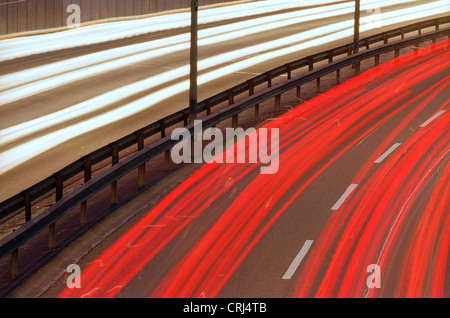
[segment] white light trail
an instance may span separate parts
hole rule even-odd
[[[96,111],[122,99],[126,98],[152,87],[159,86],[172,80],[189,75],[189,64],[184,66],[171,70],[132,84],[108,92],[78,104],[56,112],[1,130],[0,131],[0,146],[5,144],[11,141],[47,128],[78,116],[84,116],[90,112]],[[203,60],[199,62],[199,70],[204,70],[211,67],[214,67],[238,57],[247,56],[275,49],[307,40],[317,38],[328,33],[330,29],[335,31],[347,29],[341,36],[348,36],[353,22],[349,20],[314,29],[294,35],[282,38],[269,42],[225,53]],[[258,57],[254,57],[251,62],[247,59],[229,66],[235,71],[248,66],[257,64],[265,59],[274,58],[278,55],[283,55],[295,52],[292,47],[282,51],[274,51],[269,58],[270,53],[265,54],[257,61]],[[224,76],[223,69],[211,72],[209,78],[212,79],[216,76]],[[389,18],[392,16],[405,14],[405,9],[400,12],[389,12],[384,15]],[[313,42],[307,42],[300,47],[302,48],[294,47],[299,50],[307,48],[307,44],[312,46]],[[62,80],[58,77],[45,80],[58,83]],[[417,11],[421,12],[425,7],[417,7]],[[362,20],[363,26],[368,18]],[[106,65],[110,68],[110,63]],[[91,105],[96,105],[95,109]]]
[[[85,78],[135,63],[146,61],[172,53],[184,50],[189,48],[189,32],[171,37],[94,53],[29,69],[6,75],[0,77],[0,82],[4,83],[1,88],[2,93],[0,105],[9,103]],[[352,3],[342,3],[334,5],[269,16],[230,24],[199,31],[199,47],[220,43],[228,40],[235,39],[274,29],[315,20],[328,18],[351,13],[355,9]],[[381,3],[377,0],[370,0],[361,9],[369,8],[371,4]],[[383,1],[393,5],[406,1]],[[408,0],[413,2],[418,0]]]
[[[0,61],[3,61],[36,54],[65,49],[106,42],[130,37],[154,32],[178,28],[187,27],[190,25],[190,12],[182,12],[164,15],[126,21],[119,21],[88,26],[77,29],[64,30],[60,32],[8,39],[0,41],[1,52]],[[249,3],[238,4],[215,8],[211,8],[201,9],[199,13],[199,24],[203,24],[222,21],[229,19],[248,17],[293,8],[298,8],[311,5],[311,1],[273,0],[268,0]],[[329,4],[340,0],[328,0],[326,1],[315,1],[314,5]]]

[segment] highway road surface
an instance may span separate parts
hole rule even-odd
[[[251,146],[252,137],[264,138],[263,129],[278,132],[279,169],[275,174],[261,174],[261,163],[206,163],[159,202],[113,243],[82,267],[81,288],[65,288],[57,295],[61,297],[370,297],[450,297],[450,289],[448,257],[450,248],[450,107],[450,41],[446,40],[380,65],[325,92],[259,127],[248,139],[246,158],[250,158],[254,150]]]
[[[178,110],[188,107],[189,39],[190,11],[183,11],[172,14],[156,15],[145,18],[94,25],[66,31],[0,40],[0,202],[38,182],[85,155]],[[306,1],[277,1],[239,1],[233,5],[199,8],[199,100],[206,98],[277,66],[325,49],[352,42],[354,1],[348,1]],[[445,15],[450,11],[448,1],[429,1],[411,0],[405,1],[363,0],[361,10],[361,37],[402,25]]]

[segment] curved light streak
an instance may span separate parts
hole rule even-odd
[[[121,39],[148,33],[172,29],[186,27],[190,25],[190,12],[182,12],[159,16],[134,20],[105,23],[48,34],[36,35],[29,37],[24,37],[2,40],[0,44],[2,48],[1,61],[42,53],[100,43]],[[211,8],[201,9],[199,16],[199,24],[204,24],[238,18],[246,17],[288,9],[311,5],[311,1],[272,0],[267,1],[259,1],[252,3],[237,4],[216,8]],[[327,1],[315,1],[315,4],[329,4],[340,0],[329,0]]]
[[[122,67],[163,56],[167,54],[189,49],[189,32],[171,37],[94,53],[9,74],[0,77],[0,82],[4,82],[1,88],[0,106],[67,84]],[[347,14],[354,11],[353,5],[349,3],[304,10],[249,20],[199,31],[199,47],[220,43],[229,40],[243,37],[262,32],[295,24]],[[364,10],[374,3],[379,3],[379,0],[373,0],[361,8]],[[403,1],[389,1],[389,5],[395,5]]]
[[[280,171],[274,175],[251,174],[258,168],[258,164],[230,165],[210,164],[204,165],[172,191],[109,247],[84,270],[84,283],[81,290],[65,288],[59,297],[115,297],[130,283],[135,284],[139,273],[159,263],[151,263],[156,255],[166,247],[171,251],[168,243],[183,232],[201,213],[212,212],[217,216],[203,233],[194,232],[199,237],[164,271],[164,275],[142,289],[145,297],[217,297],[227,282],[253,249],[306,188],[346,154],[357,150],[360,143],[375,130],[400,114],[399,124],[375,146],[352,180],[361,185],[348,202],[330,214],[326,225],[307,256],[294,296],[308,296],[320,266],[328,265],[324,258],[331,254],[330,247],[337,243],[341,253],[353,251],[346,244],[362,243],[352,257],[353,265],[362,265],[364,278],[353,285],[352,279],[362,274],[343,265],[339,256],[332,259],[327,279],[318,282],[323,284],[320,295],[328,295],[336,288],[353,290],[355,286],[360,295],[366,281],[365,261],[377,256],[378,245],[372,247],[372,243],[382,243],[391,222],[404,205],[409,203],[410,190],[416,194],[417,184],[424,185],[430,171],[443,171],[438,168],[449,151],[448,137],[450,114],[446,113],[421,130],[417,125],[417,117],[435,101],[433,108],[447,109],[449,100],[445,93],[450,79],[446,72],[450,66],[447,42],[408,55],[355,77],[269,122],[264,127],[280,127]],[[432,280],[432,289],[440,292],[448,254],[450,221],[447,214],[445,226],[431,232],[419,226],[414,240],[419,241],[425,236],[424,246],[429,247],[437,237],[436,261],[432,260],[432,266],[438,273]],[[442,182],[438,183],[429,200],[422,221],[437,227],[448,208],[448,169]],[[373,163],[397,137],[398,139],[410,125],[417,128],[406,140],[401,147],[379,165]],[[369,223],[373,232],[362,240],[355,233]],[[339,286],[335,285],[343,270],[350,276]],[[414,273],[422,273],[421,259],[414,262]],[[403,84],[401,93],[388,89],[397,84]],[[418,93],[418,87],[425,79],[426,88]],[[414,281],[420,281],[420,275],[413,274]],[[336,118],[341,118],[340,124],[336,125]],[[376,220],[371,219],[376,210]],[[438,207],[439,213],[432,215]],[[442,204],[438,198],[445,198]],[[415,256],[412,248],[410,255]]]
[[[98,128],[115,122],[123,118],[131,116],[145,109],[174,95],[188,90],[189,81],[183,81],[172,86],[168,87],[101,115],[56,131],[2,152],[0,156],[0,173],[3,173],[44,152],[70,139]],[[242,49],[200,61],[199,66],[200,70],[219,65],[228,60],[233,56],[239,57],[252,54],[272,46],[285,46],[294,41],[303,40],[307,38],[314,38],[309,41],[283,48],[279,50],[261,54],[220,68],[199,76],[198,82],[200,85],[223,76],[249,67],[277,57],[335,41],[339,39],[351,36],[353,31],[352,20],[334,24],[332,30],[347,28],[339,32],[321,36],[322,32],[329,33],[330,26],[323,27],[311,30],[298,35],[291,36],[248,48]],[[20,131],[13,127],[0,131],[1,140],[15,136],[33,133],[51,123],[61,122],[61,115],[63,120],[83,115],[92,111],[92,105],[96,105],[96,110],[145,89],[156,82],[159,84],[187,75],[189,65],[185,66],[109,92],[66,109],[31,122],[22,124]],[[419,12],[407,14],[411,10],[399,10],[382,14],[380,24],[388,25],[440,13],[441,7],[446,1],[415,7]],[[362,19],[361,33],[368,30],[368,24]]]

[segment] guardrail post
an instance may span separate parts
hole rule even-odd
[[[164,168],[166,171],[170,169],[170,149],[169,149],[165,151],[165,163]]]
[[[328,63],[332,63],[333,61],[333,52],[332,51],[328,51]]]
[[[117,180],[116,180],[111,183],[111,204],[115,205],[116,204],[118,203],[117,196]],[[112,166],[116,165],[118,163],[119,159],[119,147],[116,145],[111,145],[112,155]]]
[[[61,175],[57,175],[55,176],[56,182],[56,192],[55,197],[56,195],[56,201],[59,201],[63,196],[63,179]]]
[[[360,62],[356,62],[355,65],[355,75],[359,75],[360,73]]]
[[[10,270],[10,274],[12,279],[15,279],[18,275],[18,249],[16,249],[11,253]]]
[[[232,90],[228,91],[228,104],[229,106],[234,104],[234,94]],[[232,116],[232,126],[235,130],[237,128],[238,124],[238,114],[236,114]]]
[[[379,54],[375,56],[375,61],[374,66],[378,66],[380,62],[380,55]]]
[[[300,85],[296,87],[296,97],[300,102],[301,100],[301,85]]]
[[[229,90],[231,91],[228,91],[228,105],[230,105],[234,104],[234,96],[233,91]]]
[[[145,163],[138,167],[138,188],[141,188],[145,186]],[[144,147],[144,138],[142,133],[138,133],[137,135],[138,147],[138,151],[142,150]],[[161,131],[163,133],[164,128],[162,126]]]
[[[275,112],[279,112],[281,108],[281,94],[279,94],[275,96]]]
[[[182,114],[184,115],[183,120],[184,126],[187,126],[189,122],[189,113],[185,112]]]
[[[308,63],[309,71],[312,71],[313,69],[313,60],[312,56],[309,56],[308,59]]]
[[[238,125],[238,114],[236,114],[232,116],[232,127],[235,129],[237,129]]]
[[[268,88],[272,87],[272,77],[270,72],[267,72],[266,74],[268,86]]]
[[[49,233],[48,246],[49,250],[54,250],[56,245],[56,222],[53,222],[53,223],[49,225]],[[55,176],[56,180],[56,201],[58,201],[62,199],[63,195],[63,178],[60,174]]]
[[[398,58],[399,56],[399,51],[400,53],[399,49],[396,49],[394,54],[394,58]]]
[[[320,82],[320,78],[319,76],[316,80],[316,93],[319,94],[320,92],[320,88],[321,84]]]
[[[170,149],[167,149],[165,152],[164,168],[165,170],[166,171],[170,169]],[[161,138],[165,138],[166,134],[165,133],[165,122],[163,121],[160,122],[161,128]],[[210,103],[211,102],[207,101],[207,112],[209,107],[210,109]]]
[[[92,160],[87,158],[85,158],[84,163],[84,183],[88,182],[91,178],[92,174]],[[81,204],[80,209],[80,224],[82,227],[86,225],[87,221],[87,201],[83,201]]]
[[[206,107],[207,115],[210,115],[211,113],[211,102],[208,98],[206,101]]]
[[[337,69],[336,72],[336,84],[340,84],[340,69]]]
[[[25,221],[27,222],[31,220],[31,201],[30,192],[29,194],[28,192],[24,194],[25,208]]]
[[[383,33],[383,38],[384,44],[387,44],[388,42],[388,38],[386,33]]]

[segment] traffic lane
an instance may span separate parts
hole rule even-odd
[[[217,297],[252,297],[259,298],[282,297],[299,297],[294,291],[296,286],[304,282],[299,279],[300,273],[309,274],[304,268],[306,260],[333,212],[332,208],[351,185],[356,174],[368,161],[374,149],[379,145],[380,141],[388,137],[402,119],[406,117],[411,109],[406,109],[397,116],[388,121],[367,137],[364,142],[346,153],[333,165],[310,184],[303,192],[286,210],[261,239],[252,249],[217,295]],[[430,202],[431,194],[442,174],[435,174],[421,190],[420,195],[414,202],[417,206],[412,207],[411,218],[408,222],[408,227],[401,232],[401,238],[395,248],[397,257],[384,266],[382,273],[383,277],[381,297],[405,297],[395,293],[399,282],[400,274],[406,270],[401,266],[405,264],[403,256],[407,252],[419,218],[426,204]],[[318,268],[316,278],[310,289],[316,291],[326,273],[333,254],[331,251],[324,257],[322,264],[315,264]],[[298,264],[294,264],[293,269],[289,270],[306,242],[313,241],[311,246]],[[411,134],[410,126],[401,132],[396,140],[401,142],[408,139]],[[414,122],[422,122],[428,119],[426,111],[414,118]],[[370,179],[377,168],[374,163],[366,179]],[[314,291],[309,294],[302,294],[301,297],[315,297]],[[307,181],[307,177],[303,180],[299,180],[297,188]],[[364,284],[371,273],[367,273],[362,279]],[[365,184],[360,183],[353,194]],[[363,293],[353,297],[364,297]],[[336,297],[336,293],[326,297]],[[337,242],[330,245],[334,248]],[[340,272],[336,271],[337,278]],[[443,165],[440,169],[444,170]]]
[[[69,93],[74,92],[79,92],[80,90],[84,90],[83,88],[79,89],[76,87],[71,87]],[[3,116],[7,122],[14,122],[14,120],[7,120],[9,119],[5,116]],[[64,102],[57,101],[57,105],[64,105]],[[29,103],[25,103],[25,105],[27,104],[31,104],[35,106],[36,106],[36,104],[35,102],[31,102]],[[39,107],[39,104],[37,104],[37,107],[34,107],[40,109],[45,109],[45,107]],[[21,109],[25,106],[22,104],[22,105],[18,104],[17,107],[20,107]],[[92,84],[98,84],[94,77],[94,83]],[[61,107],[63,106],[59,106],[57,107]],[[173,66],[173,63],[169,63],[172,64]]]
[[[246,179],[247,174],[237,166],[232,167],[225,165],[221,175],[212,174],[210,178],[205,178],[212,168],[208,165],[200,170],[196,177],[207,186],[210,196],[206,195],[204,190],[200,191],[194,186],[189,186],[193,181],[184,183],[184,189],[190,189],[186,193],[179,189],[163,200],[161,206],[173,206],[167,216],[163,216],[158,220],[154,218],[163,210],[158,206],[151,213],[155,223],[147,223],[148,217],[133,228],[124,239],[128,244],[117,246],[117,243],[109,249],[113,254],[107,251],[93,263],[99,262],[103,264],[96,273],[95,265],[86,274],[90,279],[90,285],[83,291],[85,296],[127,296],[128,286],[134,285],[132,296],[140,292],[135,288],[141,284],[146,283],[144,290],[148,291],[150,282],[154,282],[155,275],[146,277],[146,273],[160,272],[162,268],[166,268],[168,262],[172,263],[171,257],[175,257],[177,251],[166,249],[168,245],[184,245],[189,238],[201,238],[188,253],[183,252],[184,257],[179,262],[165,277],[158,287],[151,295],[158,297],[188,295],[195,297],[214,297],[221,291],[225,280],[225,286],[232,281],[233,277],[242,267],[252,254],[255,248],[267,237],[272,241],[283,236],[284,231],[268,236],[274,226],[282,219],[287,211],[279,214],[285,206],[285,197],[292,203],[291,198],[298,199],[304,195],[289,195],[299,189],[292,184],[298,185],[304,191],[316,182],[323,195],[324,187],[319,181],[323,175],[330,175],[335,182],[326,182],[325,188],[331,191],[324,191],[330,195],[326,211],[333,210],[341,195],[346,189],[348,184],[341,184],[339,180],[354,177],[343,168],[333,168],[335,164],[343,163],[347,165],[355,160],[345,160],[341,159],[348,153],[353,154],[354,150],[380,132],[385,131],[379,124],[386,123],[394,127],[395,133],[388,131],[392,135],[388,139],[378,140],[376,151],[361,152],[365,156],[370,155],[372,160],[366,161],[362,160],[365,173],[373,168],[375,159],[385,152],[387,146],[400,132],[405,130],[412,121],[423,115],[423,111],[429,104],[421,101],[420,107],[402,104],[401,106],[391,103],[376,111],[368,111],[376,105],[365,106],[364,100],[360,100],[356,105],[352,105],[351,109],[341,111],[353,117],[353,112],[359,112],[353,119],[359,129],[355,130],[341,141],[338,147],[332,146],[333,150],[322,155],[321,160],[317,161],[304,155],[299,158],[301,162],[291,162],[289,166],[293,164],[299,167],[295,169],[302,171],[306,180],[291,178],[290,175],[299,173],[286,166],[286,161],[281,167],[285,170],[283,174],[287,179],[282,181],[282,186],[278,187],[280,180],[268,179],[264,186],[252,187],[245,187],[246,183],[262,177],[254,173],[251,174],[250,180]],[[331,90],[330,95],[324,94],[320,97],[327,107],[324,113],[320,111],[315,120],[320,120],[325,116],[333,131],[338,132],[353,125],[342,118],[340,122],[329,116],[327,108],[334,108],[328,103],[334,98],[338,98],[341,94],[336,94],[336,90]],[[206,224],[200,221],[205,213],[209,217],[219,217],[206,235],[193,230],[186,234],[186,229],[194,224]],[[305,148],[312,149],[319,148],[316,143],[324,142],[334,144],[329,140],[333,135],[332,131],[330,134],[325,134],[305,145],[303,150],[311,157],[318,153],[314,149],[310,152]],[[301,131],[307,114],[310,110],[307,103],[302,106],[307,110],[289,114],[296,119],[297,127]],[[245,271],[245,275],[250,278],[255,276],[254,271],[264,266],[259,259],[253,260],[253,271]],[[260,215],[252,214],[254,209],[253,204],[270,206],[271,213],[260,209]],[[225,201],[217,200],[212,208],[208,202],[218,192],[226,191],[221,197]],[[189,207],[188,199],[194,201],[196,206],[205,204],[207,209],[202,212],[193,207]],[[238,175],[234,175],[234,181],[226,171],[233,168],[243,172]],[[148,249],[146,255],[139,254],[140,249],[144,248],[148,243],[157,250]],[[407,120],[403,119],[400,130],[398,123],[391,118],[398,119],[400,110]],[[247,209],[236,209],[237,200],[246,205]],[[234,256],[237,250],[241,252],[239,259],[230,258],[230,254]],[[102,280],[99,275],[105,278],[104,283],[108,282],[107,276],[111,280],[107,286],[102,285]],[[277,244],[274,250],[279,251],[285,244]],[[307,169],[314,162],[318,163],[315,169]],[[146,234],[142,235],[142,227],[146,227],[149,237]],[[248,228],[258,229],[252,236]],[[163,259],[162,263],[155,262],[159,255]],[[378,95],[375,89],[367,98],[372,98],[374,94]],[[362,116],[363,123],[359,124],[357,116]],[[276,200],[280,192],[283,196],[282,200]],[[129,259],[133,259],[133,264],[126,265]],[[132,236],[136,237],[141,236],[139,240],[133,241]],[[333,175],[337,172],[342,173],[342,177]],[[230,231],[236,233],[235,236],[229,236]],[[253,239],[250,243],[242,237]],[[264,250],[265,256],[273,254]],[[142,256],[130,258],[129,254]],[[308,127],[316,123],[308,121]],[[275,255],[273,260],[283,259]],[[323,209],[321,214],[320,210],[315,215],[323,215]],[[222,190],[224,184],[230,188]],[[289,131],[290,134],[296,135],[295,131]],[[116,257],[118,267],[114,267]],[[297,253],[301,242],[293,255]],[[337,189],[330,189],[335,184]],[[355,97],[344,97],[351,100]],[[313,129],[309,134],[314,136]],[[100,279],[97,285],[94,280]],[[365,74],[370,78],[373,74]],[[358,172],[352,167],[354,174]],[[294,214],[299,214],[296,208]],[[273,290],[273,285],[267,284],[271,286],[270,290]],[[225,214],[220,211],[226,209]],[[409,74],[413,77],[418,74]],[[160,233],[149,234],[155,231]],[[201,288],[206,285],[210,288]],[[353,80],[354,87],[358,89]],[[195,195],[189,194],[191,190]],[[170,234],[168,238],[164,233]],[[163,241],[158,240],[159,235]],[[359,107],[366,110],[360,111]],[[263,196],[267,199],[260,200]],[[304,117],[298,117],[300,113]],[[371,118],[365,118],[364,114]],[[231,265],[233,271],[229,271]],[[267,273],[263,267],[263,273]],[[297,149],[300,147],[289,147]],[[284,269],[288,266],[286,262]],[[364,182],[359,182],[362,186]],[[206,198],[206,202],[201,198]],[[419,73],[423,70],[419,69]],[[200,173],[203,177],[199,177]]]
[[[283,255],[279,255],[279,251],[285,252],[285,246],[288,250],[290,245],[286,242],[291,242],[295,241],[296,250],[291,255],[292,258],[297,253],[304,241],[304,236],[302,223],[297,222],[292,222],[292,219],[287,219],[287,221],[280,226],[278,232],[272,232],[273,228],[272,224],[269,229],[263,237],[266,244],[262,244],[260,241],[255,245],[257,246],[261,243],[261,249],[259,254],[256,254],[252,259],[249,255],[256,252],[253,245],[244,259],[243,264],[247,261],[251,264],[247,267],[241,268],[242,263],[238,265],[237,269],[231,275],[232,278],[226,284],[226,286],[234,281],[236,285],[231,285],[228,294],[223,291],[227,288],[225,287],[221,288],[214,285],[218,284],[222,278],[221,276],[225,276],[228,274],[225,269],[219,276],[215,277],[207,272],[203,272],[205,276],[204,277],[195,271],[189,274],[193,277],[198,276],[202,277],[197,282],[202,281],[201,286],[207,286],[207,283],[203,282],[210,279],[210,287],[217,291],[217,288],[221,289],[217,296],[226,296],[255,297],[269,297],[283,294],[279,291],[286,291],[287,284],[280,286],[283,271],[287,269],[289,262],[285,263],[281,270],[279,260],[283,259]],[[346,167],[334,167],[334,165],[329,169],[332,176],[326,183],[318,185],[319,195],[308,197],[306,199],[305,205],[299,204],[289,205],[288,211],[292,206],[293,210],[291,214],[300,215],[304,212],[310,217],[315,219],[317,215],[323,219],[325,211],[336,210],[339,208],[334,206],[339,202],[338,198],[342,198],[341,194],[346,192],[347,187],[351,184],[349,177],[352,177],[352,172],[355,173],[358,167],[355,153],[360,148],[358,143],[358,147],[355,147],[348,151],[349,153],[353,152],[349,159],[344,155],[341,161],[340,157],[337,162],[344,163]],[[432,107],[429,103],[423,103],[419,108],[417,104],[404,109],[402,116],[396,116],[395,120],[392,120],[391,127],[392,130],[386,130],[383,126],[376,126],[376,130],[370,130],[370,134],[364,138],[364,144],[369,137],[378,140],[378,145],[383,145],[383,147],[379,147],[376,152],[363,152],[364,159],[359,161],[362,168],[365,164],[367,169],[367,165],[373,171],[374,160],[379,157],[377,156],[385,151],[385,145],[382,144],[387,140],[374,137],[380,133],[387,135],[398,129],[399,123],[402,123],[404,133],[410,132],[411,127],[414,124],[409,125],[412,119],[415,123],[418,120],[424,122],[428,119],[426,112],[421,112],[413,117],[410,116],[411,110],[424,109],[424,105],[428,106],[426,111],[429,111],[433,108],[439,108],[447,102],[448,96],[442,94],[442,89],[440,99],[433,99]],[[171,275],[175,275],[187,268],[181,265],[166,276],[167,286],[162,283],[161,286],[165,287],[167,294],[154,293],[151,295],[190,295],[176,290],[176,286],[184,286],[189,282],[194,289],[195,283],[188,279],[184,281],[177,281],[176,278],[185,276],[181,273],[174,277]],[[195,294],[190,294],[191,296],[196,297],[201,294],[207,296],[209,295],[214,297],[217,294],[213,292],[209,294],[209,290],[198,287]],[[284,233],[295,233],[296,231],[301,233],[298,241],[293,240],[290,236]],[[417,93],[422,93],[427,87],[428,82],[415,88]],[[289,191],[293,192],[308,183],[303,180],[295,187]],[[333,253],[329,253],[322,263],[315,265],[317,266],[321,266],[326,268],[328,255],[330,258]],[[403,262],[401,260],[395,259],[391,264],[391,266],[397,266]],[[278,276],[279,280],[277,285],[275,281],[267,281],[268,277],[274,277]],[[219,273],[213,269],[219,265],[219,260],[215,262],[212,268],[208,269],[212,272]],[[213,247],[215,247],[222,250],[223,255],[227,253],[224,249],[233,248],[230,246],[220,248],[216,247],[218,243]],[[198,268],[201,268],[201,262],[210,263],[211,265],[214,261],[209,262],[204,259],[203,261],[199,261]],[[281,222],[281,218],[284,218],[287,211],[280,215],[282,217],[274,222]],[[363,192],[360,196],[370,196],[371,192]],[[233,280],[234,275],[242,270],[242,274]],[[446,124],[445,119],[441,119],[441,127]],[[307,277],[311,274],[307,270],[303,275]],[[320,207],[323,201],[327,203],[326,207]],[[372,160],[367,161],[367,155],[371,155]],[[445,71],[440,73],[440,78],[445,75]],[[314,202],[313,206],[312,204],[307,205],[307,201]],[[306,212],[301,210],[305,207],[309,209]],[[405,117],[408,119],[404,124],[402,121]],[[346,180],[345,184],[341,184],[341,180]],[[389,198],[395,200],[395,194]],[[396,109],[398,105],[393,104],[393,108]],[[320,229],[324,227],[315,228],[313,225],[312,229]],[[191,259],[189,256],[185,256],[185,259]],[[368,275],[364,276],[363,284],[364,282]],[[315,205],[319,206],[319,209],[314,208]],[[363,186],[362,182],[358,187],[358,188]],[[250,281],[247,285],[243,282]],[[367,178],[371,178],[369,172]],[[191,252],[197,251],[194,248]],[[243,250],[241,255],[246,253]],[[365,295],[361,294],[358,296],[361,297]],[[245,213],[243,209],[240,213]],[[383,271],[388,271],[388,269],[383,269]],[[300,280],[298,284],[303,284]],[[279,290],[274,286],[279,286]],[[277,276],[275,273],[282,274]],[[281,202],[276,204],[280,206]],[[447,255],[444,250],[444,256]],[[206,253],[202,255],[211,255]],[[432,80],[436,80],[435,76]],[[389,138],[393,138],[393,136],[389,136]],[[301,165],[299,162],[299,170]],[[438,167],[437,171],[441,171]],[[328,170],[324,175],[328,174]],[[169,289],[171,285],[173,289]],[[396,137],[398,132],[397,131],[395,135]],[[322,178],[322,173],[319,177]],[[292,228],[294,224],[295,229]],[[278,291],[273,292],[274,289]],[[269,186],[267,184],[263,186]],[[267,259],[267,262],[263,261]],[[262,273],[259,275],[256,273]],[[351,275],[353,273],[347,273]],[[214,280],[217,282],[212,282]]]
[[[20,191],[25,188],[30,184],[41,180],[45,177],[77,159],[81,155],[86,154],[104,145],[121,137],[125,134],[136,130],[154,121],[153,118],[160,118],[170,114],[175,111],[181,109],[180,105],[184,105],[187,98],[186,93],[183,98],[178,98],[184,94],[179,94],[176,99],[170,99],[160,105],[160,107],[155,106],[149,111],[151,117],[143,117],[144,112],[139,116],[133,116],[116,125],[112,129],[106,128],[105,133],[92,134],[92,138],[84,139],[72,139],[65,144],[71,145],[70,149],[64,148],[57,152],[63,155],[59,156],[57,161],[53,161],[45,154],[45,161],[33,161],[27,165],[31,168],[29,170],[22,166],[24,170],[20,169],[13,169],[17,172],[8,172],[1,177],[5,182],[14,181],[14,188],[5,189],[4,199]],[[218,92],[231,86],[234,84],[239,83],[258,73],[265,71],[267,66],[274,67],[279,65],[278,62],[271,61],[257,66],[244,70],[238,73],[232,74],[216,84],[217,83],[210,83],[200,86],[199,95],[200,99],[212,96],[211,92]],[[291,54],[286,57],[287,62],[299,58],[298,54]],[[304,52],[310,54],[318,51],[325,47],[312,48],[310,52]],[[68,99],[63,93],[61,100]],[[158,108],[157,114],[153,116],[153,111]],[[89,140],[91,143],[85,144],[83,140]],[[45,167],[49,162],[53,162],[49,166]],[[86,90],[81,89],[76,91],[82,92]],[[72,156],[68,156],[70,151],[72,151]],[[39,171],[34,167],[40,166]],[[33,109],[40,109],[40,107],[36,107]],[[119,80],[123,78],[119,76]],[[78,93],[78,96],[83,94]]]
[[[415,293],[421,297],[432,297],[433,293],[424,293],[420,284],[407,284],[408,279],[401,280],[391,277],[392,267],[405,265],[410,266],[409,271],[413,269],[414,262],[404,261],[399,254],[405,251],[387,256],[388,246],[399,252],[398,239],[393,233],[405,239],[411,235],[413,229],[400,226],[400,219],[407,218],[403,223],[414,224],[415,215],[421,216],[424,212],[410,205],[422,199],[417,196],[417,192],[428,193],[422,182],[428,182],[431,171],[440,176],[445,176],[445,158],[448,154],[448,141],[445,124],[448,128],[448,118],[442,116],[435,119],[435,130],[431,132],[424,132],[422,125],[416,122],[416,118],[407,126],[413,133],[398,150],[393,152],[386,161],[396,156],[401,156],[405,153],[404,158],[397,158],[396,164],[386,177],[386,168],[382,165],[376,175],[357,188],[362,190],[359,196],[353,199],[354,203],[332,218],[322,232],[320,247],[322,255],[334,255],[330,262],[321,263],[317,253],[311,259],[298,282],[296,295],[302,297],[309,295],[320,297],[340,296],[349,297],[365,297],[365,281],[369,276],[365,267],[371,264],[380,265],[383,279],[380,284],[385,288],[370,290],[370,296],[391,295],[395,292],[391,284],[406,284],[408,293],[395,294],[401,297]],[[369,234],[381,212],[384,220],[380,221],[375,234]],[[320,278],[322,273],[314,273],[319,266],[325,267],[326,274],[325,278]],[[441,96],[441,107],[448,104],[448,93]],[[355,277],[359,277],[358,287],[346,285]],[[426,170],[423,161],[432,161],[432,170]],[[354,222],[358,218],[365,218],[365,226]],[[335,241],[339,243],[336,248],[329,243],[324,247],[325,241]],[[416,246],[409,241],[408,250],[414,251]],[[433,99],[426,104],[435,105],[440,101]],[[424,257],[421,262],[431,261],[433,257]],[[415,147],[406,146],[406,143],[416,142]],[[351,255],[345,254],[355,245]],[[437,256],[447,255],[448,250],[442,252]],[[377,259],[377,247],[382,254]],[[313,282],[308,277],[316,277],[317,281]],[[419,282],[427,285],[427,278]],[[386,200],[390,200],[390,204],[386,209]],[[423,88],[422,94],[428,87],[418,86]],[[385,220],[393,222],[388,226]],[[361,268],[355,269],[356,262]],[[437,201],[427,201],[432,205]],[[390,275],[391,281],[384,277]],[[340,229],[345,232],[341,237]],[[367,192],[371,194],[367,199]],[[376,199],[380,195],[385,197]],[[347,226],[341,224],[348,222]],[[442,152],[436,153],[436,149]],[[357,206],[361,201],[361,207]],[[372,190],[369,190],[372,183]]]

